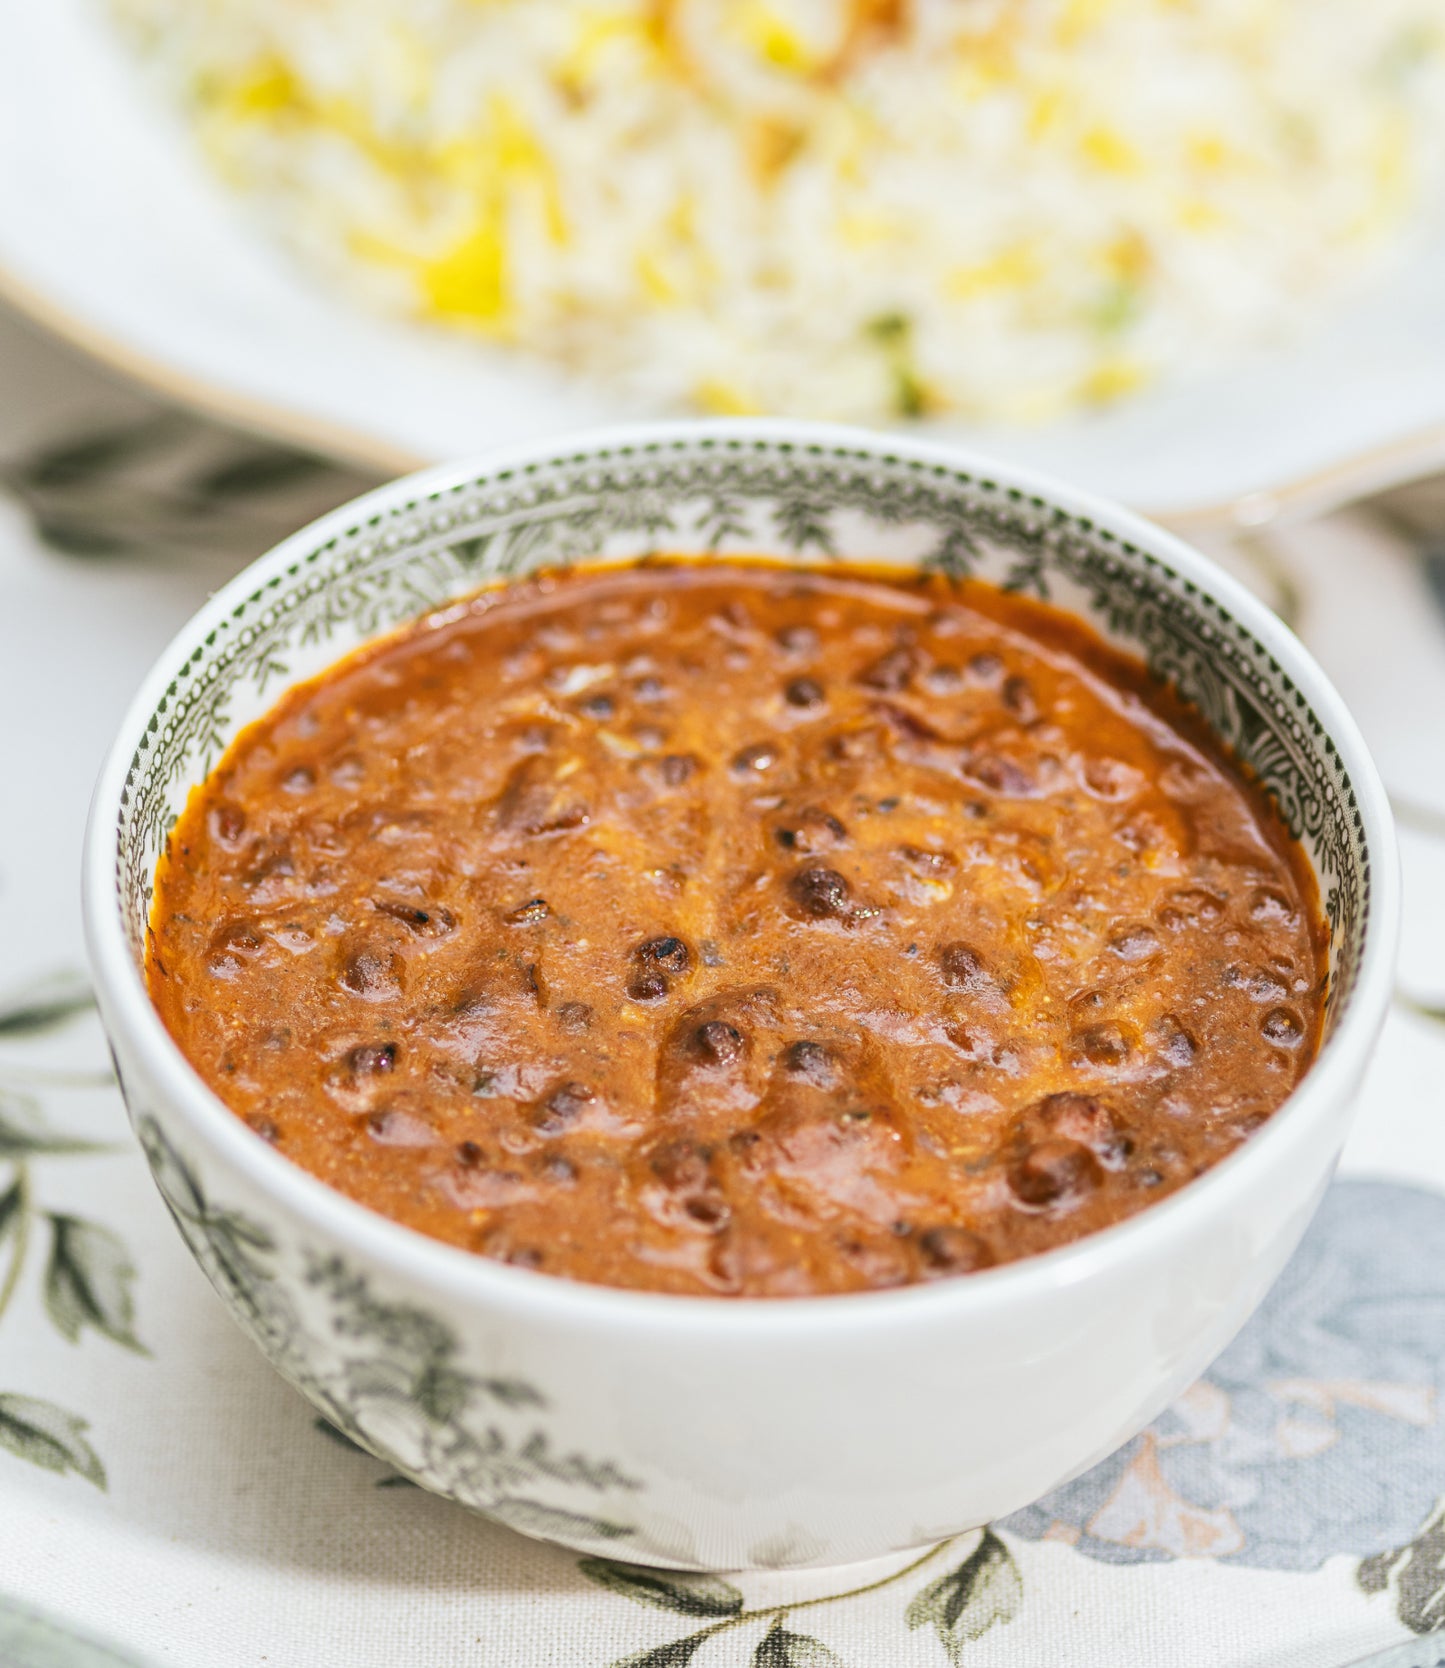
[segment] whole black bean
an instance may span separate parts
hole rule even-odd
[[[819,855],[832,850],[846,841],[847,833],[845,826],[834,814],[817,807],[807,807],[776,830],[776,839],[786,849],[795,850],[805,855]]]
[[[1191,1064],[1199,1053],[1199,1042],[1192,1032],[1181,1024],[1175,1016],[1166,1014],[1155,1028],[1161,1054],[1168,1063],[1177,1068],[1184,1068]]]
[[[1061,1203],[1081,1196],[1099,1185],[1101,1174],[1097,1159],[1087,1147],[1075,1140],[1055,1138],[1037,1143],[1009,1172],[1009,1184],[1016,1197],[1024,1204],[1040,1208]]]
[[[985,981],[985,971],[982,959],[977,952],[965,943],[956,941],[943,944],[937,952],[937,960],[944,984],[951,988],[962,989],[974,989]]]
[[[588,1085],[577,1082],[568,1082],[555,1087],[533,1118],[533,1126],[544,1134],[557,1133],[573,1124],[586,1108],[596,1100],[595,1092]]]
[[[1297,1015],[1288,1009],[1280,1007],[1266,1013],[1260,1023],[1261,1032],[1268,1041],[1278,1046],[1292,1048],[1298,1046],[1304,1035],[1303,1025]]]
[[[514,769],[496,803],[495,814],[501,827],[514,834],[537,837],[567,833],[586,826],[591,820],[592,813],[588,802],[574,796],[574,784],[559,778],[540,757],[532,756],[522,760]]]
[[[627,986],[627,994],[632,1000],[640,1002],[649,1002],[658,1000],[667,994],[669,988],[667,980],[661,974],[654,971],[639,973]]]
[[[911,680],[915,666],[916,657],[913,651],[903,646],[899,646],[887,652],[862,670],[858,676],[858,681],[866,687],[884,692],[896,693],[904,689]]]
[[[1117,1127],[1115,1116],[1103,1101],[1092,1095],[1076,1092],[1062,1092],[1043,1097],[1033,1109],[1042,1125],[1052,1134],[1091,1147],[1111,1138]]]
[[[264,947],[264,939],[255,927],[245,922],[232,922],[218,931],[211,940],[212,949],[220,953],[250,956],[259,953]]]
[[[340,976],[340,984],[352,994],[367,1000],[379,1001],[391,999],[400,993],[402,982],[402,963],[399,957],[369,949],[359,949],[346,956]]]
[[[373,899],[373,906],[377,911],[400,922],[419,935],[432,937],[444,935],[455,927],[455,919],[449,910],[436,905],[426,909],[405,901]]]
[[[1002,795],[1019,797],[1031,795],[1035,785],[1032,775],[1014,760],[986,749],[970,752],[961,768],[966,778]]]
[[[743,1034],[735,1027],[722,1020],[713,1020],[700,1025],[694,1035],[696,1051],[709,1065],[726,1066],[734,1063],[743,1056],[745,1044]]]
[[[371,1114],[366,1121],[366,1127],[373,1140],[383,1145],[417,1148],[431,1146],[435,1141],[435,1131],[424,1119],[412,1113],[398,1109],[386,1109]]]
[[[816,1041],[801,1039],[790,1044],[784,1054],[784,1066],[789,1072],[805,1078],[817,1086],[829,1087],[838,1079],[833,1055],[826,1047]]]
[[[1076,1043],[1089,1063],[1101,1066],[1115,1066],[1125,1063],[1131,1051],[1131,1042],[1123,1028],[1116,1024],[1108,1023],[1087,1028],[1076,1035]]]
[[[778,761],[778,749],[770,743],[763,742],[750,745],[740,750],[732,760],[731,767],[735,774],[746,777],[760,775],[771,769]]]
[[[246,829],[246,819],[244,811],[238,807],[224,802],[213,807],[208,816],[208,825],[213,838],[224,847],[234,848],[239,847]]]
[[[820,919],[842,916],[847,910],[850,892],[848,881],[836,871],[825,867],[812,866],[796,871],[789,884],[789,889],[794,899],[808,915]]]
[[[1038,717],[1039,709],[1031,685],[1024,677],[1015,675],[1007,678],[1004,682],[1001,693],[1002,702],[1008,710],[1022,722],[1029,723]]]
[[[398,1046],[394,1041],[383,1044],[359,1046],[351,1050],[347,1056],[347,1064],[354,1076],[369,1076],[387,1073],[394,1069],[398,1053]]]
[[[709,1194],[704,1194],[687,1199],[683,1208],[689,1217],[700,1225],[712,1231],[719,1231],[725,1226],[731,1215],[730,1208],[722,1198]]]
[[[214,935],[206,955],[206,965],[211,974],[219,978],[227,979],[235,977],[249,961],[263,950],[266,941],[253,927],[243,922],[233,922],[224,927]]]
[[[1136,1143],[1130,1135],[1116,1134],[1099,1143],[1094,1150],[1104,1167],[1111,1170],[1121,1170],[1136,1150]]]
[[[645,967],[655,968],[667,973],[678,975],[686,973],[691,965],[691,955],[686,943],[674,936],[662,936],[645,941],[635,952],[637,960]]]
[[[711,1150],[688,1137],[679,1137],[654,1149],[649,1158],[649,1167],[661,1183],[672,1192],[688,1192],[702,1189],[710,1182]]]
[[[920,1257],[926,1277],[969,1273],[991,1266],[996,1260],[992,1249],[980,1235],[956,1225],[943,1225],[927,1229],[917,1237]]]

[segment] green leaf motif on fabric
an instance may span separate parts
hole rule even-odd
[[[23,1069],[0,1060],[0,1166],[8,1167],[8,1178],[0,1186],[0,1320],[21,1290],[43,1223],[48,1222],[51,1247],[40,1290],[48,1317],[65,1338],[75,1343],[87,1326],[136,1353],[148,1353],[135,1334],[134,1267],[121,1240],[107,1228],[60,1211],[42,1211],[36,1200],[34,1173],[41,1160],[109,1151],[109,1145],[58,1133],[47,1127],[39,1099],[13,1086]],[[60,1475],[74,1474],[103,1489],[107,1486],[103,1464],[85,1437],[88,1422],[47,1400],[12,1391],[0,1395],[0,1449]],[[23,995],[0,999],[0,1044],[49,1031],[93,1006],[89,990],[74,974],[60,973],[34,980]],[[53,1086],[94,1087],[110,1080],[95,1073],[41,1071],[40,1080]],[[36,1081],[37,1069],[26,1064],[24,1080]]]
[[[1387,1591],[1394,1580],[1397,1613],[1404,1624],[1417,1634],[1431,1633],[1445,1625],[1445,1508],[1439,1508],[1431,1515],[1418,1535],[1406,1545],[1393,1548],[1361,1561],[1355,1576],[1361,1591],[1371,1595]]]
[[[843,1668],[842,1658],[816,1638],[787,1630],[780,1615],[766,1636],[758,1645],[752,1658],[753,1668]]]
[[[21,1183],[17,1177],[0,1198],[0,1246],[4,1245],[11,1235],[19,1232],[24,1219],[25,1195]]]
[[[104,1144],[56,1133],[46,1128],[42,1122],[39,1102],[32,1096],[0,1086],[0,1161],[31,1157],[73,1155],[106,1151]]]
[[[955,1544],[942,1541],[886,1576],[789,1605],[766,1604],[749,1609],[740,1590],[715,1575],[623,1564],[595,1558],[581,1560],[578,1567],[587,1578],[638,1603],[677,1614],[707,1617],[708,1624],[689,1635],[610,1663],[610,1668],[684,1668],[707,1640],[769,1620],[768,1632],[745,1657],[751,1668],[847,1668],[842,1658],[820,1639],[788,1627],[789,1614],[832,1606],[908,1581]],[[966,1563],[919,1593],[905,1614],[910,1628],[933,1622],[956,1665],[964,1643],[980,1636],[996,1620],[1012,1620],[1022,1597],[1022,1584],[1010,1554],[996,1535],[989,1529]],[[739,1665],[745,1658],[736,1651],[718,1662]]]
[[[0,1038],[14,1038],[41,1034],[57,1028],[93,1006],[93,997],[87,982],[78,974],[66,972],[40,979],[23,992],[12,992],[0,997]]]
[[[136,1353],[147,1353],[134,1331],[134,1301],[131,1287],[137,1272],[120,1238],[108,1229],[73,1216],[50,1213],[51,1253],[45,1276],[44,1293],[45,1307],[55,1327],[73,1344],[87,1325]]]
[[[1022,1581],[1011,1553],[992,1529],[986,1529],[977,1547],[957,1568],[930,1584],[909,1604],[904,1618],[911,1629],[932,1625],[954,1664],[963,1664],[965,1647],[981,1638],[994,1624],[1007,1624],[1017,1615],[1023,1596]]]
[[[24,1395],[0,1394],[0,1446],[21,1458],[57,1474],[76,1473],[102,1490],[106,1489],[106,1475],[100,1459],[84,1437],[89,1423],[49,1402]]]
[[[313,455],[286,447],[258,446],[227,459],[207,471],[190,484],[190,491],[203,498],[214,499],[244,498],[255,493],[276,490],[327,471],[331,464]]]
[[[617,1660],[609,1668],[687,1668],[699,1648],[709,1638],[711,1630],[704,1630],[693,1635]]]
[[[588,1558],[579,1563],[580,1572],[589,1579],[640,1604],[685,1616],[715,1618],[730,1617],[741,1611],[744,1600],[740,1590],[718,1577],[707,1574],[630,1565],[602,1559]]]
[[[364,1448],[343,1431],[323,1417],[317,1416],[313,1421],[314,1427],[321,1433],[338,1446],[350,1452],[369,1456]]]

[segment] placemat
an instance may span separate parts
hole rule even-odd
[[[77,900],[80,839],[88,793],[120,709],[158,649],[204,596],[283,523],[355,491],[356,482],[235,437],[192,429],[0,319],[0,455],[32,511],[0,499],[0,1515],[0,1594],[0,1661],[26,1628],[59,1668],[129,1658],[201,1668],[461,1668],[606,1668],[829,1668],[1019,1664],[1335,1665],[1445,1623],[1445,1028],[1445,845],[1406,828],[1407,930],[1402,985],[1341,1172],[1302,1248],[1258,1316],[1204,1377],[1150,1429],[1094,1471],[1009,1519],[927,1552],[861,1569],[702,1577],[643,1570],[539,1545],[419,1492],[321,1423],[232,1326],[175,1234],[130,1137],[86,987]],[[1349,515],[1283,541],[1307,588],[1310,549],[1353,550],[1363,586],[1385,533]],[[108,453],[98,435],[141,437]],[[1361,609],[1359,632],[1388,629]]]

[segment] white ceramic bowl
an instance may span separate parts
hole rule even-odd
[[[922,1544],[1013,1511],[1088,1467],[1137,1432],[1205,1367],[1249,1316],[1299,1240],[1341,1150],[1355,1088],[1389,1000],[1397,911],[1396,863],[1386,800],[1353,722],[1317,667],[1282,624],[1207,561],[1150,525],[1068,490],[945,448],[834,428],[752,422],[658,425],[518,448],[390,484],[295,535],[214,597],[165,654],[126,717],[97,789],[85,859],[85,909],[98,993],[132,1119],[183,1237],[246,1331],[330,1421],[420,1484],[532,1533],[636,1562],[727,1569],[846,1562]],[[1027,1261],[922,1288],[804,1300],[716,1300],[603,1289],[502,1265],[423,1238],[336,1193],[255,1138],[207,1089],[170,1040],[145,994],[141,956],[155,859],[173,816],[240,727],[352,646],[437,603],[534,566],[649,552],[749,552],[928,565],[1030,587],[1080,615],[1176,685],[1268,786],[1314,863],[1331,926],[1332,992],[1323,1052],[1287,1104],[1245,1145],[1189,1187],[1121,1225]]]

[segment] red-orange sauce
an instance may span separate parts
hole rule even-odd
[[[551,574],[480,596],[346,658],[243,733],[186,807],[159,870],[147,976],[174,1039],[220,1098],[278,1151],[363,1203],[440,1240],[580,1280],[689,1293],[787,1295],[890,1286],[983,1268],[1075,1239],[1162,1199],[1228,1153],[1283,1101],[1317,1050],[1325,992],[1324,937],[1310,872],[1269,806],[1179,705],[1081,625],[1045,605],[971,583],[717,561]]]

